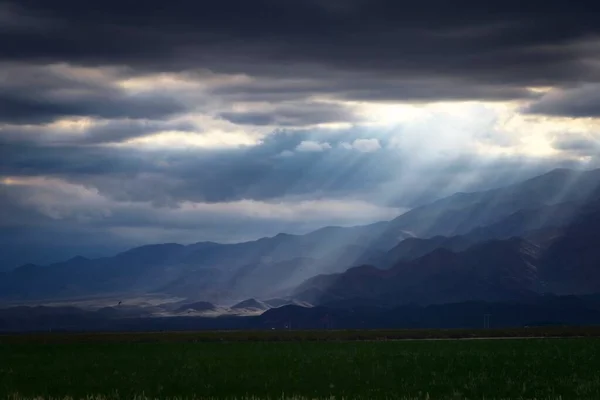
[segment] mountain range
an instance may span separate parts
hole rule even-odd
[[[45,266],[28,264],[0,275],[0,301],[9,304],[103,297],[128,298],[152,295],[182,299],[195,306],[190,309],[211,308],[211,304],[231,305],[253,299],[247,303],[262,311],[272,308],[268,300],[279,305],[292,303],[339,308],[361,305],[390,308],[411,304],[422,306],[478,301],[528,303],[543,295],[584,295],[600,292],[600,181],[600,170],[582,171],[559,169],[516,184],[483,192],[459,193],[415,208],[390,221],[346,228],[328,227],[303,235],[282,234],[249,242],[234,244],[203,242],[190,245],[158,244],[139,247],[114,256],[96,259],[76,257],[63,262]]]

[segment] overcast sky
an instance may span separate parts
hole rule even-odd
[[[387,0],[193,0],[149,1],[0,0],[0,269],[26,262],[46,262],[81,254],[93,257],[143,243],[215,241],[232,242],[285,232],[300,233],[326,225],[351,225],[389,219],[416,205],[456,192],[489,188],[527,178],[557,167],[593,168],[598,164],[597,149],[600,137],[600,2],[429,0],[406,2]]]

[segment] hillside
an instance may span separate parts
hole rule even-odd
[[[470,193],[459,193],[426,205],[414,209],[391,221],[389,229],[393,231],[402,230],[409,231],[420,237],[429,237],[438,235],[449,236],[465,234],[475,229],[496,223],[512,214],[525,210],[538,209],[544,206],[548,206],[571,202],[584,203],[594,198],[598,193],[600,186],[600,169],[589,171],[576,171],[564,169],[557,169],[543,175],[506,187],[487,191]],[[548,209],[548,217],[553,216],[552,209]]]
[[[320,276],[310,279],[299,287],[295,293],[300,294],[310,289],[316,289],[324,293],[324,298],[376,300],[379,304],[392,305],[412,303],[425,304],[451,303],[472,300],[493,301],[522,300],[534,297],[537,280],[536,262],[539,248],[521,239],[491,241],[474,246],[462,252],[456,253],[446,249],[439,248],[413,261],[401,261],[390,269],[384,270],[369,266],[354,267],[341,274]],[[315,299],[317,304],[327,303],[320,299]]]
[[[358,299],[367,302],[386,305],[414,303],[424,304],[449,303],[471,300],[496,301],[523,301],[545,294],[589,294],[600,292],[600,238],[597,234],[600,230],[600,201],[592,201],[573,208],[572,204],[544,207],[542,211],[555,210],[569,211],[550,220],[552,225],[564,225],[558,228],[548,228],[525,232],[522,236],[533,239],[536,243],[522,238],[498,239],[486,240],[488,228],[481,228],[466,235],[447,238],[440,236],[427,239],[407,239],[386,254],[388,262],[396,257],[396,263],[381,269],[371,266],[363,266],[350,269],[343,273],[317,276],[305,282],[296,289],[295,295],[305,300],[308,292],[313,294],[312,302],[316,304],[342,303]],[[530,212],[518,212],[518,221],[524,221],[523,215],[528,215],[537,221],[541,210]],[[513,215],[504,221],[511,221],[515,219]]]
[[[294,235],[280,234],[276,236],[238,244],[221,244],[206,242],[189,245],[169,244],[142,246],[114,256],[92,260],[80,257],[47,266],[25,265],[12,271],[0,274],[0,299],[45,299],[79,297],[100,294],[136,294],[154,292],[196,298],[223,300],[225,296],[233,299],[258,295],[276,297],[282,289],[290,287],[318,273],[343,271],[349,266],[358,264],[386,249],[379,236],[385,224],[348,228],[327,228],[304,235]]]
[[[592,213],[596,209],[592,201],[599,192],[600,170],[586,171],[555,170],[546,174],[507,187],[475,193],[459,193],[416,208],[391,221],[355,227],[326,227],[304,235],[283,234],[248,242],[233,244],[202,242],[186,246],[174,243],[143,246],[109,257],[94,259],[79,257],[47,266],[27,265],[0,275],[0,299],[7,301],[65,299],[101,295],[136,296],[150,293],[220,303],[238,301],[245,298],[269,299],[276,298],[312,303],[320,298],[332,302],[356,296],[379,298],[387,302],[436,302],[482,299],[497,300],[526,297],[532,292],[587,293],[600,288],[596,278],[596,240],[593,233],[597,226],[597,219],[580,217],[582,212]],[[535,257],[522,252],[524,248],[537,248]],[[376,268],[391,269],[390,276]],[[330,285],[333,276],[341,281]],[[349,269],[361,265],[375,266]]]

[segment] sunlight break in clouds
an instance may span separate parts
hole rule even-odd
[[[244,146],[251,146],[256,144],[257,140],[242,131],[234,132],[213,131],[206,133],[193,134],[188,132],[169,131],[162,132],[152,135],[132,139],[118,145],[121,146],[156,149],[165,148],[178,149],[195,148],[216,148]]]

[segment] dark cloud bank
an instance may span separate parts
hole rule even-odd
[[[182,1],[148,1],[142,6],[132,1],[104,1],[91,7],[85,3],[69,0],[52,1],[26,0],[11,8],[12,14],[28,21],[37,17],[54,23],[42,25],[44,32],[18,25],[6,28],[0,40],[4,60],[24,62],[67,62],[89,65],[125,65],[141,70],[176,71],[206,68],[213,71],[247,73],[254,75],[321,78],[338,77],[331,85],[343,96],[351,98],[390,99],[490,98],[495,99],[526,97],[523,86],[566,85],[599,79],[597,47],[590,43],[599,34],[597,19],[598,3],[589,1],[528,3],[509,1],[486,3],[470,0],[449,3],[440,0],[403,3],[387,0],[352,0],[334,8],[328,1],[301,1],[281,2],[269,0],[251,1],[232,0],[204,2]],[[346,76],[345,85],[338,81]]]

